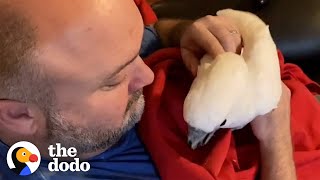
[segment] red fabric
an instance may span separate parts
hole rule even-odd
[[[149,25],[154,24],[157,20],[157,18],[154,12],[150,6],[146,1],[147,0],[134,0],[136,4],[139,9],[143,19],[145,25]]]
[[[209,144],[194,151],[190,149],[187,143],[187,126],[183,119],[183,103],[192,81],[192,76],[184,67],[182,63],[180,53],[178,49],[164,49],[155,53],[146,59],[146,63],[155,72],[155,79],[153,84],[146,87],[144,90],[146,101],[145,112],[139,127],[139,132],[157,167],[162,178],[170,180],[175,179],[190,179],[194,180],[221,179],[225,180],[234,179],[254,179],[258,172],[259,168],[259,151],[256,139],[254,137],[249,126],[239,131],[222,130],[218,132],[214,138]],[[306,76],[299,67],[292,64],[285,64],[282,56],[279,52],[279,56],[281,67],[281,73],[283,81],[290,89],[292,93],[291,106],[292,134],[294,146],[294,155],[299,179],[307,180],[310,179],[314,180],[320,177],[320,106],[312,93],[320,93],[320,87]]]

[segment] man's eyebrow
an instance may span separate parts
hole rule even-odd
[[[109,75],[106,79],[110,79],[116,75],[120,72],[126,67],[132,63],[139,55],[139,51],[131,60],[119,66],[114,72]]]

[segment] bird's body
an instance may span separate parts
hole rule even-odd
[[[229,52],[220,55],[213,59],[207,55],[202,58],[197,75],[184,102],[184,117],[187,123],[194,129],[200,130],[204,133],[213,133],[220,128],[226,128],[237,129],[241,128],[253,120],[256,116],[265,114],[277,107],[281,94],[281,87],[280,70],[276,47],[273,41],[268,27],[264,22],[254,15],[246,12],[237,11],[228,9],[217,12],[218,16],[224,16],[232,20],[238,28],[243,40],[243,53],[240,55]],[[199,145],[203,144],[203,136],[201,140],[191,136],[189,131],[189,141],[194,141],[193,148]]]

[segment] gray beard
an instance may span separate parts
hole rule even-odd
[[[120,128],[112,129],[96,129],[84,127],[79,127],[69,123],[70,122],[61,117],[59,113],[51,111],[48,118],[49,122],[48,129],[48,134],[49,140],[51,144],[60,143],[64,147],[75,147],[77,150],[77,154],[78,156],[82,154],[90,153],[109,148],[118,142],[123,135],[129,130],[134,127],[137,122],[139,122],[143,113],[144,105],[144,101],[142,91],[141,89],[133,94],[131,98],[128,102],[124,116],[123,124]],[[131,106],[135,104],[135,108]]]

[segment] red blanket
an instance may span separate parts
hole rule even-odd
[[[209,144],[194,151],[190,149],[187,143],[187,126],[183,119],[183,103],[186,95],[192,82],[192,76],[184,67],[182,63],[180,53],[178,49],[164,49],[155,53],[148,58],[146,62],[155,73],[155,79],[154,83],[144,89],[146,100],[146,107],[145,112],[139,127],[139,132],[159,171],[160,175],[163,179],[199,179],[203,180],[210,179],[254,179],[258,174],[260,166],[259,159],[259,148],[256,140],[249,126],[241,130],[232,132],[229,130],[220,130]],[[294,153],[297,172],[299,179],[308,180],[312,180],[320,178],[320,105],[316,100],[313,93],[320,93],[320,87],[306,76],[299,67],[292,64],[285,64],[282,56],[279,52],[279,57],[283,82],[289,87],[292,93],[291,106],[291,118],[292,122],[291,127],[294,146]]]
[[[146,0],[134,0],[134,1],[136,4],[140,12],[143,19],[145,25],[149,25],[154,24],[157,20],[157,18],[154,12]]]

